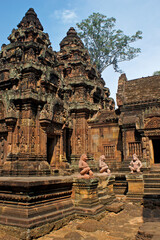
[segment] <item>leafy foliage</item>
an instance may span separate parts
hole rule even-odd
[[[155,71],[153,74],[153,76],[156,76],[160,75],[160,71]]]
[[[114,17],[108,18],[106,16],[99,13],[94,13],[80,23],[77,23],[77,27],[81,30],[78,34],[84,42],[85,47],[87,48],[90,54],[92,62],[96,65],[99,71],[102,72],[107,66],[113,65],[114,70],[117,72],[123,72],[118,68],[118,63],[123,61],[130,60],[134,58],[141,52],[140,48],[135,48],[130,46],[130,43],[132,43],[139,39],[142,39],[142,31],[137,31],[134,35],[130,36],[124,35],[123,31],[114,29],[116,21]]]

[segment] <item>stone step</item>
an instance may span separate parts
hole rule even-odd
[[[157,182],[155,183],[160,183],[160,178],[143,178],[145,183],[152,183]]]
[[[144,183],[144,188],[159,188],[160,190],[160,183]]]
[[[143,176],[144,181],[155,181],[160,182],[160,178],[156,177],[158,178],[155,177],[152,177],[148,178],[150,177],[146,178]]]
[[[130,162],[126,162],[121,164],[123,166],[128,166],[129,168]]]
[[[160,164],[156,164],[151,166],[151,170],[154,170],[152,171],[156,170],[160,170]]]
[[[152,195],[153,194],[160,195],[160,189],[154,188],[144,188],[144,194],[151,194]]]
[[[125,162],[124,160],[121,164],[121,169],[128,169],[129,171],[129,167],[131,160],[126,160]]]
[[[155,194],[147,193],[148,192],[144,193],[144,196],[143,196],[146,201],[152,199],[152,201],[157,202],[159,202],[160,200],[160,194]],[[150,203],[150,202],[149,201],[149,203]]]
[[[148,192],[144,192],[143,198],[147,199],[146,198],[147,195],[151,197],[148,197],[148,199],[154,199],[154,196],[159,196],[160,194],[159,192],[151,192],[153,193]]]
[[[143,174],[144,181],[146,179],[155,179],[155,178],[159,180],[160,180],[160,174]]]
[[[153,173],[157,173],[157,175],[160,171],[160,169],[158,168],[156,169],[150,169],[150,172]]]
[[[128,169],[123,168],[125,169],[121,168],[119,170],[124,173],[126,173],[126,174],[130,172],[131,171],[127,168]]]
[[[155,188],[153,187],[158,188],[160,188],[160,183],[154,182],[146,182],[148,183],[144,182],[144,188]]]
[[[129,166],[130,165],[126,166],[121,166],[119,169],[119,171],[130,171]]]
[[[129,167],[131,161],[125,161],[121,163],[121,167],[123,168],[124,167]]]

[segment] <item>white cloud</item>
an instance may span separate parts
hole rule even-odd
[[[77,16],[75,12],[75,10],[70,10],[64,9],[66,10],[58,10],[54,11],[54,16],[58,19],[59,19],[64,23],[71,23],[76,22],[78,17]],[[52,16],[53,18],[53,15]]]
[[[71,22],[76,20],[77,18],[77,16],[75,12],[71,10],[64,10],[62,13],[62,19],[64,22],[68,22],[71,23]]]

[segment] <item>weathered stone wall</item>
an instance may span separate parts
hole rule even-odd
[[[89,143],[90,147],[90,151],[93,155],[95,160],[98,161],[101,155],[105,155],[106,159],[106,163],[108,164],[111,169],[115,169],[119,167],[121,162],[122,146],[121,132],[117,123],[112,123],[107,125],[105,124],[96,126],[96,124],[92,125],[90,125],[89,132],[90,138]]]
[[[120,78],[119,80],[117,96],[117,100],[118,106],[122,105],[123,104],[128,104],[128,105],[132,103],[134,105],[135,103],[142,102],[140,103],[148,102],[159,99],[160,97],[160,83],[159,85],[160,76],[152,76],[148,77],[140,78],[133,80],[128,81],[125,75],[123,74]]]

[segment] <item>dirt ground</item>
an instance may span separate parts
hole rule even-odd
[[[123,198],[117,201],[111,205],[106,207],[109,209],[105,213],[102,218],[98,220],[85,218],[81,218],[75,219],[69,222],[64,226],[58,230],[54,230],[44,236],[37,239],[40,240],[160,240],[160,210],[159,206],[155,207],[145,207],[139,203],[134,203],[128,202]],[[4,233],[1,229],[0,234],[0,240],[21,240],[12,230],[12,234],[5,232]],[[29,236],[26,240],[30,240]]]
[[[139,228],[143,223],[143,207],[139,204],[129,203],[124,200],[124,209],[117,213],[111,212],[106,211],[105,216],[98,221],[93,219],[76,219],[70,222],[65,226],[58,230],[54,231],[54,230],[50,233],[38,239],[39,240],[71,240],[135,240],[135,236],[137,233]]]

